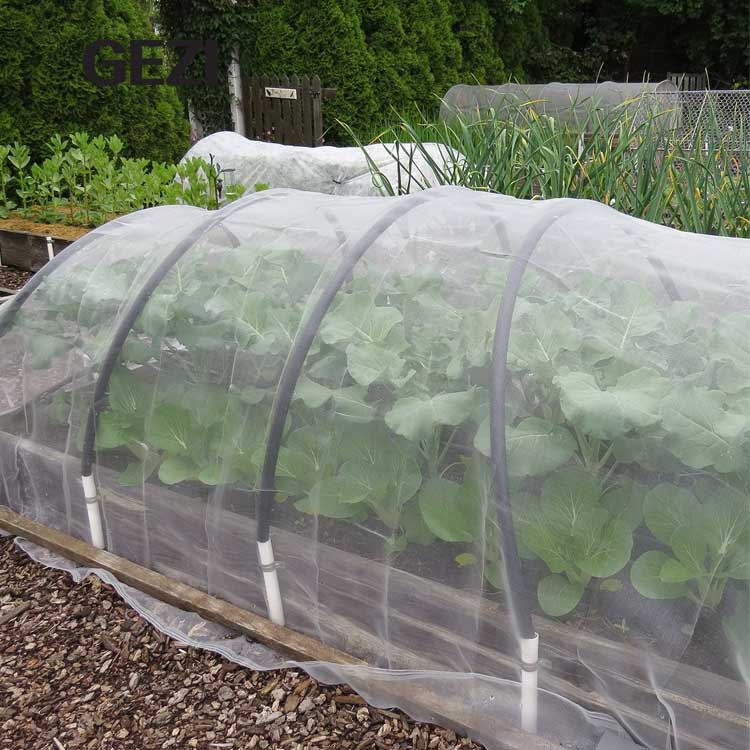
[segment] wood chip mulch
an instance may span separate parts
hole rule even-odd
[[[36,221],[34,219],[23,217],[16,213],[14,213],[4,219],[0,219],[0,229],[29,232],[64,239],[75,240],[89,232],[92,228],[60,223],[56,223],[52,224]],[[67,217],[63,210],[60,215],[63,220]]]
[[[24,285],[33,274],[30,272],[6,266],[0,266],[0,288],[15,291]]]
[[[238,666],[217,655],[180,644],[155,630],[95,576],[77,585],[68,574],[35,564],[6,537],[0,537],[0,749],[5,750],[88,750],[182,748],[216,749],[279,748],[298,750],[313,748],[443,750],[480,747],[446,729],[414,722],[400,712],[372,708],[345,687],[324,687],[297,670],[255,672]]]

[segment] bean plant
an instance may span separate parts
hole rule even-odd
[[[74,225],[96,226],[117,215],[156,205],[183,203],[209,208],[234,200],[244,192],[244,186],[225,182],[231,171],[196,157],[176,165],[123,156],[125,144],[117,135],[93,137],[83,131],[66,136],[54,135],[46,145],[47,157],[39,162],[32,162],[29,149],[21,143],[0,147],[0,218],[5,218],[15,209],[24,217],[47,223],[63,222]]]

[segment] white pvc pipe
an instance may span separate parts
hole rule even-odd
[[[523,731],[536,735],[538,727],[538,673],[537,669],[539,653],[539,637],[536,633],[533,639],[521,639],[521,655],[522,663],[521,686],[521,724]]]
[[[82,476],[82,481],[88,517],[91,540],[92,545],[100,549],[105,549],[105,544],[102,518],[98,500],[96,484],[93,475]]]
[[[269,619],[273,622],[280,625],[285,625],[285,620],[283,606],[274,555],[271,541],[270,539],[264,542],[258,542],[258,551],[261,568],[263,572],[266,601]]]

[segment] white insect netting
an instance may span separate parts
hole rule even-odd
[[[449,89],[441,103],[440,119],[450,121],[458,118],[464,120],[487,116],[491,111],[513,120],[526,119],[528,110],[538,111],[564,125],[589,131],[595,130],[603,122],[627,118],[637,123],[656,118],[665,131],[679,127],[681,116],[681,103],[677,86],[669,80],[658,82],[646,82],[622,83],[609,81],[596,83],[566,83],[526,84],[508,83],[494,86],[458,84]]]
[[[288,190],[263,191],[211,213],[189,207],[150,208],[103,226],[63,252],[0,312],[0,504],[258,613],[363,659],[367,666],[308,665],[315,677],[348,682],[369,699],[400,706],[417,717],[446,719],[491,747],[503,747],[513,727],[538,730],[525,747],[592,748],[612,728],[648,748],[744,748],[749,740],[750,444],[750,258],[748,241],[685,234],[627,217],[587,200],[524,201],[457,188],[439,188],[396,198],[340,197]]]
[[[259,184],[277,188],[288,188],[339,195],[360,196],[377,196],[381,194],[382,182],[386,178],[395,191],[406,192],[417,187],[415,183],[437,185],[440,181],[432,167],[432,161],[442,170],[460,161],[454,149],[439,143],[424,143],[418,148],[409,144],[375,144],[359,147],[311,147],[293,146],[250,140],[235,132],[219,132],[207,136],[196,143],[186,154],[182,161],[197,157],[207,161],[212,157],[224,168],[234,170],[228,177],[228,182],[241,184],[251,191]],[[377,169],[381,176],[373,177],[372,169]]]

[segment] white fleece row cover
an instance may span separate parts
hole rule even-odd
[[[406,193],[423,185],[438,186],[440,181],[429,163],[427,156],[443,169],[457,162],[456,152],[444,145],[436,143],[423,144],[418,148],[403,144],[375,144],[361,147],[317,147],[291,146],[248,139],[235,132],[218,132],[201,139],[188,151],[183,160],[198,157],[208,160],[210,155],[224,168],[235,170],[228,181],[243,184],[250,190],[260,183],[276,188],[287,188],[338,195],[375,196],[385,193],[380,183],[385,178],[396,193]],[[373,166],[380,176],[373,178]]]

